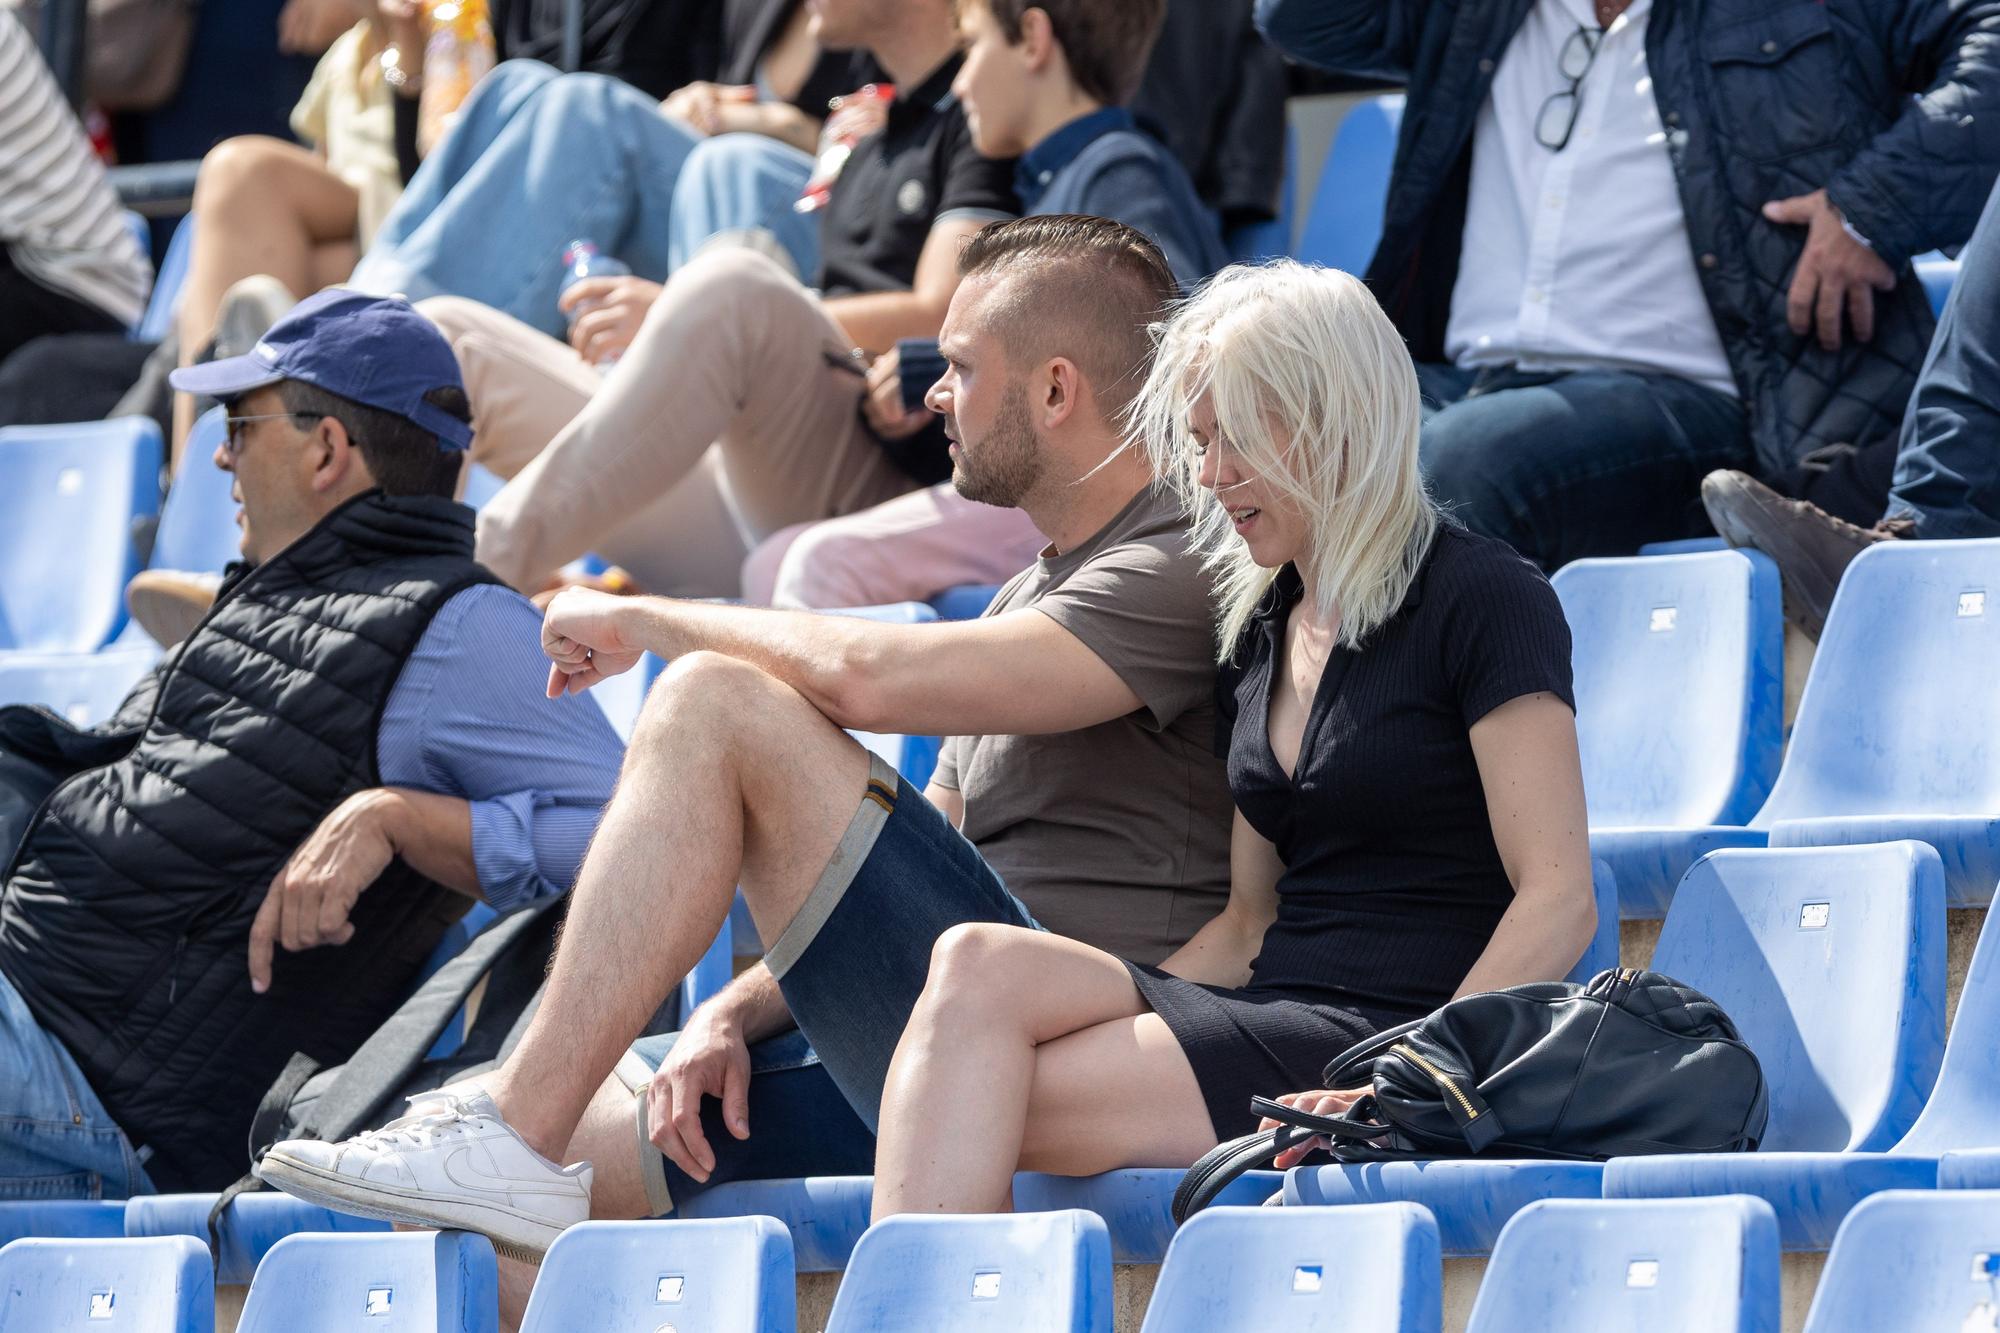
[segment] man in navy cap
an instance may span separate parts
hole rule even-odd
[[[241,1174],[247,1130],[260,1097],[295,1052],[339,1063],[397,1007],[447,925],[476,897],[503,911],[568,889],[616,776],[622,747],[593,702],[546,698],[538,612],[473,561],[473,515],[451,498],[473,433],[455,360],[441,335],[405,302],[331,290],[302,303],[248,355],[175,372],[175,387],[219,398],[230,415],[216,464],[235,475],[246,562],[231,567],[212,610],[104,728],[79,732],[42,710],[0,709],[0,772],[37,774],[44,784],[0,889],[0,1200],[220,1189]]]

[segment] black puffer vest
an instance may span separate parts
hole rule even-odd
[[[255,996],[247,977],[247,934],[270,885],[293,852],[347,796],[377,785],[376,732],[394,684],[435,613],[457,590],[493,579],[474,562],[471,511],[444,499],[387,497],[373,491],[346,504],[277,556],[227,583],[213,611],[151,683],[152,707],[128,728],[79,733],[42,709],[0,709],[0,745],[68,772],[33,818],[0,889],[0,966],[45,1029],[63,1042],[114,1119],[148,1155],[147,1171],[161,1190],[221,1189],[240,1174],[248,1125],[260,1098],[294,1051],[339,1063],[396,1008],[438,937],[469,903],[396,861],[357,902],[350,944],[276,955],[271,991]]]

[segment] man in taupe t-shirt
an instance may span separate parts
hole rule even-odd
[[[941,344],[948,368],[928,399],[947,421],[958,490],[972,500],[1022,507],[1051,544],[978,621],[920,627],[568,590],[550,605],[543,633],[554,691],[584,688],[654,650],[672,662],[638,720],[619,785],[580,875],[543,1002],[513,1057],[457,1096],[424,1107],[426,1134],[275,1147],[259,1167],[264,1179],[313,1200],[413,1223],[482,1230],[511,1252],[539,1252],[576,1220],[663,1212],[704,1186],[745,1177],[868,1172],[883,1079],[942,932],[965,921],[1041,924],[1144,962],[1164,958],[1220,908],[1227,894],[1230,797],[1215,753],[1210,590],[1171,502],[1151,489],[1144,455],[1122,447],[1120,424],[1151,359],[1148,328],[1177,291],[1160,251],[1133,230],[1098,218],[1037,217],[986,229],[967,246]],[[717,930],[739,885],[768,949],[763,962],[698,1011],[678,1036],[632,1041]],[[951,735],[936,779],[919,795],[841,729]],[[446,1167],[470,1145],[487,1183],[474,1189]],[[830,1095],[812,1050],[853,1112]],[[703,1121],[703,1096],[719,1098],[721,1114]],[[642,1133],[666,1154],[633,1151]]]

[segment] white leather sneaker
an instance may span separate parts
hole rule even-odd
[[[488,1236],[501,1254],[536,1264],[562,1230],[589,1217],[592,1168],[588,1162],[561,1167],[532,1150],[503,1119],[489,1097],[482,1093],[466,1097],[435,1093],[411,1100],[426,1109],[340,1143],[298,1139],[273,1145],[254,1170],[259,1179],[300,1199],[340,1211],[407,1224],[477,1232]]]

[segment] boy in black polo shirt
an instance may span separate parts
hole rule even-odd
[[[878,439],[858,412],[870,359],[906,337],[935,336],[956,280],[957,248],[980,226],[1017,212],[1011,164],[979,156],[951,88],[959,63],[950,0],[823,0],[828,5],[868,7],[869,49],[899,90],[881,131],[859,143],[836,184],[822,221],[821,296],[815,296],[773,261],[751,250],[714,250],[688,263],[660,290],[631,345],[598,387],[571,349],[484,307],[446,297],[423,304],[458,350],[478,421],[480,459],[512,480],[482,512],[477,551],[482,562],[516,587],[536,590],[564,563],[594,549],[618,563],[649,588],[716,594],[734,586],[691,586],[690,571],[719,569],[717,524],[690,517],[728,512],[752,536],[873,504],[949,473],[944,445]],[[549,440],[549,424],[567,408],[571,419]]]

